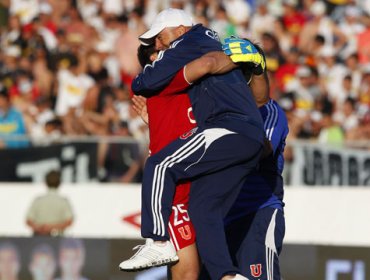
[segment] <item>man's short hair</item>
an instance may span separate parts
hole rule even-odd
[[[150,56],[156,52],[155,45],[151,44],[153,45],[144,46],[146,45],[140,45],[138,49],[138,53],[137,54],[140,65],[144,68],[146,64],[151,64]]]
[[[51,171],[47,174],[45,180],[46,178],[46,183],[49,188],[58,188],[60,184],[61,180],[61,173],[58,171],[55,170]]]

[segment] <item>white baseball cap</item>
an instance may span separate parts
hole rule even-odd
[[[164,29],[168,27],[177,27],[182,25],[185,26],[192,26],[193,22],[192,18],[183,10],[179,9],[169,8],[160,12],[155,18],[151,25],[150,29],[140,36],[139,35],[139,39],[143,45],[147,45],[151,43],[152,39],[157,35]]]

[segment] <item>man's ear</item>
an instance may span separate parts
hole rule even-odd
[[[151,62],[154,62],[157,58],[158,57],[157,53],[154,53],[149,56],[151,57],[149,57]]]
[[[187,32],[187,28],[185,26],[181,25],[178,27],[177,27],[176,31],[176,35],[178,35],[178,37],[179,37],[186,33]]]

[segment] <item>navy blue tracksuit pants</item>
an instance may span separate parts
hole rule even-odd
[[[266,207],[228,224],[225,228],[227,240],[231,255],[235,264],[239,267],[243,275],[250,279],[257,278],[261,280],[281,280],[279,261],[279,256],[282,250],[283,240],[285,233],[285,220],[283,210]]]
[[[249,279],[270,280],[281,280],[279,261],[279,256],[281,252],[283,244],[283,240],[285,232],[285,220],[283,211],[269,207],[265,207],[233,221],[225,226],[225,230],[228,246],[233,262],[240,270],[243,275]],[[212,280],[207,271],[203,266],[199,280]]]
[[[189,213],[197,233],[197,243],[201,258],[211,275],[212,279],[219,280],[223,275],[239,273],[238,269],[233,265],[228,251],[224,229],[223,219],[235,200],[240,190],[245,177],[258,163],[262,148],[261,142],[223,128],[203,128],[199,127],[185,134],[148,159],[145,166],[142,190],[142,237],[157,240],[169,240],[167,229],[177,182],[184,179],[193,179],[189,205]],[[213,179],[207,181],[207,177]]]

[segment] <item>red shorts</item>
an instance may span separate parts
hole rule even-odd
[[[172,211],[169,222],[169,232],[171,240],[177,252],[186,247],[195,243],[195,230],[190,220],[188,213],[188,207],[190,188],[190,182],[186,183],[180,184],[176,187],[176,191],[173,202]]]

